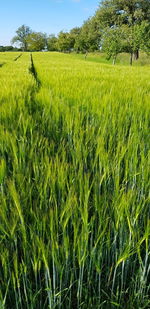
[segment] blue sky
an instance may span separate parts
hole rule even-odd
[[[76,26],[81,26],[83,22],[89,17],[93,15],[100,1],[98,0],[0,0],[0,45],[10,45],[10,40],[15,34],[16,29],[23,24],[30,26],[32,30],[45,32],[51,34],[58,34],[62,30],[67,31]]]

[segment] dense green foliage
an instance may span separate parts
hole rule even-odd
[[[14,63],[14,53],[0,54],[0,63],[6,62],[0,69],[0,181],[0,308],[7,309],[13,308],[20,309],[60,309],[88,309],[92,308],[113,309],[117,307],[124,309],[145,309],[149,307],[150,246],[149,242],[150,228],[149,188],[150,140],[148,134],[150,127],[150,79],[149,66],[137,67],[117,66],[113,67],[108,64],[98,63],[99,56],[87,61],[80,55],[64,55],[56,53],[34,53],[31,66],[29,53],[16,54]]]
[[[0,46],[0,52],[11,51],[19,51],[20,49],[16,47],[14,47],[10,45],[11,46]]]
[[[29,35],[28,36],[27,40],[28,50],[33,51],[40,51],[45,49],[47,41],[47,36],[44,34],[40,32],[33,32]]]
[[[29,29],[31,28],[25,25],[23,25],[19,27],[16,31],[16,37],[15,35],[12,39],[12,44],[17,43],[19,43],[20,44],[23,51],[27,51],[28,49],[28,37],[31,35],[32,31],[33,30]]]
[[[124,0],[103,0],[100,4],[98,10],[96,11],[95,18],[100,29],[102,36],[102,47],[104,42],[105,49],[109,56],[116,57],[120,51],[127,51],[131,54],[130,64],[132,64],[133,58],[133,54],[136,59],[138,59],[140,49],[149,46],[150,38],[149,32],[150,30],[150,0],[130,0],[132,1]],[[120,47],[118,51],[118,41],[120,41]],[[113,39],[115,33],[116,38]],[[144,38],[146,34],[147,39]],[[106,39],[107,44],[105,44]],[[109,53],[111,49],[111,54]]]

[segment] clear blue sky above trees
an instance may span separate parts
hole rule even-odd
[[[62,30],[66,31],[76,26],[81,26],[84,20],[93,15],[100,1],[98,0],[20,0],[5,0],[1,1],[0,8],[1,13],[0,24],[0,45],[10,45],[10,40],[14,35],[16,30],[20,25],[25,24],[31,27],[33,30],[57,34]]]

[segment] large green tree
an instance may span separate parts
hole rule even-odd
[[[13,43],[11,44],[18,43],[20,44],[22,49],[24,50],[22,51],[27,51],[28,49],[28,37],[32,32],[32,30],[30,29],[31,28],[25,25],[23,25],[19,27],[16,32],[16,36],[14,36],[11,42]]]
[[[79,34],[76,39],[75,45],[75,49],[79,50],[83,52],[94,51],[98,49],[99,49],[100,38],[101,34],[100,34],[98,26],[97,21],[94,16],[93,18],[89,18],[88,20],[84,22],[83,26],[82,26]]]
[[[143,22],[141,26],[141,46],[144,51],[149,54],[150,54],[150,23],[148,22]]]
[[[113,60],[113,64],[117,63],[116,62],[117,55],[121,52],[122,52],[123,47],[124,43],[124,32],[122,28],[111,28],[107,27],[109,28],[105,28],[105,31],[102,37],[102,39],[103,51],[106,52],[108,61],[111,57]]]
[[[136,24],[140,24],[145,20],[149,21],[150,23],[150,0],[103,0],[100,4],[98,9],[96,12],[96,17],[101,25],[102,27],[110,26],[126,24],[127,25],[132,26]]]
[[[45,48],[47,44],[47,37],[45,33],[37,32],[32,32],[32,33],[28,35],[27,40],[27,42],[28,50],[33,51],[40,51],[44,49],[45,49]]]
[[[127,28],[128,26],[128,31],[126,31],[126,35],[129,32],[130,35],[128,36],[129,48],[131,55],[134,54],[137,59],[139,54],[138,52],[141,44],[141,42],[139,39],[139,27],[142,25],[143,21],[150,23],[150,0],[105,0],[100,3],[100,4],[95,16],[99,25],[101,29],[104,29],[109,27],[112,28],[120,27],[124,24]],[[138,41],[138,45],[134,43]]]
[[[70,44],[71,49],[76,50],[78,53],[78,48],[76,48],[76,40],[77,42],[79,35],[80,37],[81,28],[77,27],[76,27],[72,29],[71,29],[69,34],[69,38]]]
[[[57,46],[58,50],[62,52],[66,52],[71,50],[71,43],[70,39],[69,32],[65,32],[61,31],[58,36],[57,42]]]
[[[53,34],[52,34],[48,36],[47,41],[47,47],[49,51],[57,51],[57,37]]]

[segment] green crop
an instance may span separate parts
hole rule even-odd
[[[60,309],[88,309],[93,308],[112,309],[117,307],[124,309],[145,309],[149,307],[150,247],[149,241],[150,229],[150,140],[149,136],[150,122],[150,79],[149,66],[140,67],[116,66],[83,59],[79,56],[55,53],[33,53],[33,62],[31,63],[29,53],[24,53],[15,61],[19,54],[9,53],[6,63],[0,69],[0,219],[0,308],[33,309]],[[4,62],[5,54],[0,54],[0,63]]]

